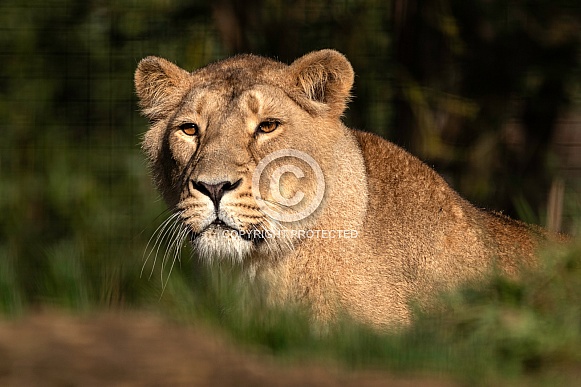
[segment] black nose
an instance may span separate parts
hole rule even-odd
[[[233,183],[228,181],[224,181],[216,184],[209,184],[202,181],[192,181],[193,187],[211,199],[217,211],[219,203],[224,194],[228,191],[233,190],[239,186],[242,180],[241,178]]]

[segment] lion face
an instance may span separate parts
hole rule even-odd
[[[151,127],[144,137],[143,147],[151,163],[154,179],[162,195],[186,229],[199,255],[207,260],[226,258],[242,261],[251,256],[278,256],[295,247],[301,238],[300,230],[315,223],[325,202],[325,176],[333,167],[333,144],[343,128],[340,119],[353,79],[352,68],[342,55],[334,51],[326,50],[309,54],[289,66],[260,57],[238,56],[189,73],[162,59],[149,57],[141,61],[135,76],[136,88],[144,115],[151,120]]]

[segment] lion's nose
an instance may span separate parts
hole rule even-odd
[[[216,184],[211,184],[201,181],[192,181],[193,187],[211,199],[217,211],[219,203],[224,194],[228,191],[233,190],[239,186],[242,180],[241,178],[233,183],[228,181],[220,182]]]

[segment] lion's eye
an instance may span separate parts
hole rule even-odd
[[[267,120],[269,121],[264,121],[259,124],[257,128],[257,131],[268,133],[272,132],[278,128],[280,124],[281,123],[275,120]]]
[[[179,126],[180,130],[185,134],[189,136],[193,136],[197,134],[198,132],[198,127],[196,124],[192,123],[184,123]]]

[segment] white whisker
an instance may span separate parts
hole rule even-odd
[[[167,232],[168,239],[166,249],[163,256],[162,261],[160,275],[160,280],[163,284],[163,273],[165,269],[166,264],[171,254],[173,249],[176,248],[175,245],[177,240],[176,236],[181,232],[182,224],[179,220],[173,223],[171,229]]]
[[[152,247],[144,261],[141,271],[140,276],[142,276],[146,265],[149,259],[155,250],[154,261],[152,266],[152,270],[148,278],[151,279],[156,262],[160,247],[168,228],[172,222],[176,221],[176,219],[181,214],[178,212],[173,214],[161,223],[156,229],[150,238],[145,248],[144,253],[144,257],[151,243],[155,236],[155,241],[152,246]]]
[[[165,283],[162,282],[162,288],[161,297],[164,293],[168,283],[176,261],[179,261],[181,264],[180,254],[181,256],[181,250],[183,246],[184,242],[187,237],[188,233],[188,229],[182,223],[178,224],[178,228],[182,228],[178,232],[171,245],[170,249],[174,249],[174,252],[172,262]]]

